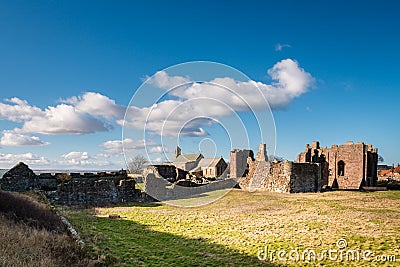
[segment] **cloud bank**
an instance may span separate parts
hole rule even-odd
[[[308,91],[314,85],[314,78],[300,66],[296,60],[286,59],[276,63],[272,68],[268,70],[268,74],[272,81],[270,84],[251,80],[247,81],[238,81],[230,77],[224,77],[216,78],[208,82],[200,82],[191,81],[188,77],[176,76],[169,76],[166,71],[160,71],[146,81],[150,85],[162,89],[175,98],[162,101],[147,107],[140,108],[135,106],[130,106],[125,120],[116,121],[121,125],[141,130],[145,129],[160,135],[171,136],[183,135],[188,136],[204,136],[208,134],[203,128],[211,124],[210,118],[215,119],[222,116],[229,116],[236,112],[267,110],[266,100],[272,110],[282,109],[286,107],[296,99]],[[204,119],[192,120],[194,116]]]
[[[49,164],[50,162],[48,159],[42,156],[39,156],[32,153],[14,154],[6,154],[0,153],[0,164],[12,165],[17,163],[20,161],[22,161],[28,164],[32,164],[44,166]]]
[[[0,144],[4,146],[41,146],[50,144],[41,140],[38,136],[31,136],[31,134],[51,135],[80,134],[88,134],[98,132],[105,132],[113,129],[113,120],[123,118],[125,111],[125,107],[116,104],[115,101],[98,93],[88,92],[80,96],[61,101],[62,103],[55,106],[49,106],[43,110],[38,107],[30,105],[26,100],[22,100],[16,97],[9,99],[5,99],[4,103],[0,103],[0,119],[20,123],[22,126],[9,130],[3,130]]]
[[[16,133],[12,131],[9,131],[5,130],[4,132],[3,130],[3,135],[0,140],[0,145],[5,146],[42,146],[50,144],[49,142],[45,142],[41,140],[40,139],[39,137],[35,136],[30,136]]]
[[[123,154],[123,150],[131,152],[133,151],[137,151],[145,148],[146,147],[160,146],[160,144],[154,143],[156,142],[141,140],[134,140],[130,138],[126,138],[122,140],[110,140],[102,143],[101,145],[104,149],[104,151],[108,154],[121,155]]]
[[[183,76],[171,76],[165,71],[159,71],[152,78],[147,77],[147,83],[155,87],[165,90],[171,98],[143,107],[133,106],[127,107],[117,104],[115,100],[95,92],[87,92],[79,96],[73,96],[64,100],[60,100],[59,104],[42,109],[16,97],[4,100],[0,105],[0,119],[7,120],[21,125],[13,129],[3,130],[0,142],[1,146],[44,146],[50,143],[39,139],[46,135],[58,135],[73,134],[78,135],[109,131],[116,125],[124,126],[140,130],[146,129],[156,134],[164,136],[204,136],[208,135],[207,128],[219,117],[230,116],[238,111],[265,110],[266,99],[272,109],[281,109],[286,107],[309,90],[314,82],[314,78],[300,66],[298,62],[292,59],[285,59],[278,62],[266,72],[273,82],[269,83],[253,81],[238,81],[230,77],[219,77],[207,82],[200,83]],[[138,141],[126,139],[121,141],[112,140],[101,144],[105,151],[115,153],[122,153],[122,143],[126,149],[131,150],[143,148],[143,140]],[[128,109],[128,116],[124,119],[124,113]],[[153,152],[160,151],[152,147]],[[280,45],[280,50],[287,45]]]

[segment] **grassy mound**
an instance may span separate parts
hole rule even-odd
[[[50,210],[48,206],[42,203],[37,202],[34,198],[20,194],[0,191],[0,266],[41,266],[45,267],[56,266],[89,266],[96,263],[87,259],[86,254],[72,238],[68,236],[62,223],[58,216]]]
[[[65,228],[60,218],[53,212],[44,204],[34,201],[31,197],[5,191],[0,191],[0,214],[2,214],[9,219],[17,222],[21,222],[29,226],[34,227],[38,229],[43,229],[60,233],[65,232]]]

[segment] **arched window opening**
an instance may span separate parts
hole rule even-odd
[[[338,176],[344,176],[345,166],[345,165],[344,161],[340,160],[338,163]]]

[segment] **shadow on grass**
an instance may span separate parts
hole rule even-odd
[[[87,204],[73,205],[69,206],[71,210],[87,210],[98,207],[104,208],[123,207],[157,207],[162,205],[162,203],[160,202],[126,202],[124,203],[118,202],[114,203],[105,203]]]
[[[207,240],[201,238],[193,239],[171,234],[166,232],[154,231],[147,226],[130,220],[113,220],[106,218],[89,216],[78,220],[71,219],[86,242],[90,246],[94,249],[96,254],[100,255],[105,259],[109,259],[107,265],[129,266],[277,266],[268,262],[258,260],[257,257],[243,254],[238,251],[219,244],[211,243]]]

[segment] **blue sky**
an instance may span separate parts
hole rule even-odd
[[[0,168],[8,168],[18,161],[26,161],[35,168],[98,169],[115,169],[125,167],[120,151],[122,129],[118,121],[122,108],[127,107],[132,96],[142,83],[144,78],[173,65],[196,60],[219,62],[236,68],[254,81],[269,85],[274,82],[267,71],[286,59],[297,63],[299,69],[311,75],[314,83],[303,87],[304,91],[284,105],[272,110],[276,126],[276,154],[292,161],[312,140],[319,140],[322,145],[341,144],[349,140],[373,143],[388,164],[399,162],[399,126],[397,119],[399,114],[400,84],[400,33],[400,4],[395,1],[279,1],[215,3],[210,1],[187,2],[183,1],[0,1],[0,120],[2,139],[0,146]],[[140,153],[141,137],[133,138],[128,143],[134,147],[133,153]],[[183,151],[193,152],[198,148],[195,142],[184,142]],[[158,143],[154,143],[152,158],[157,158]],[[227,159],[230,151],[217,151]]]

